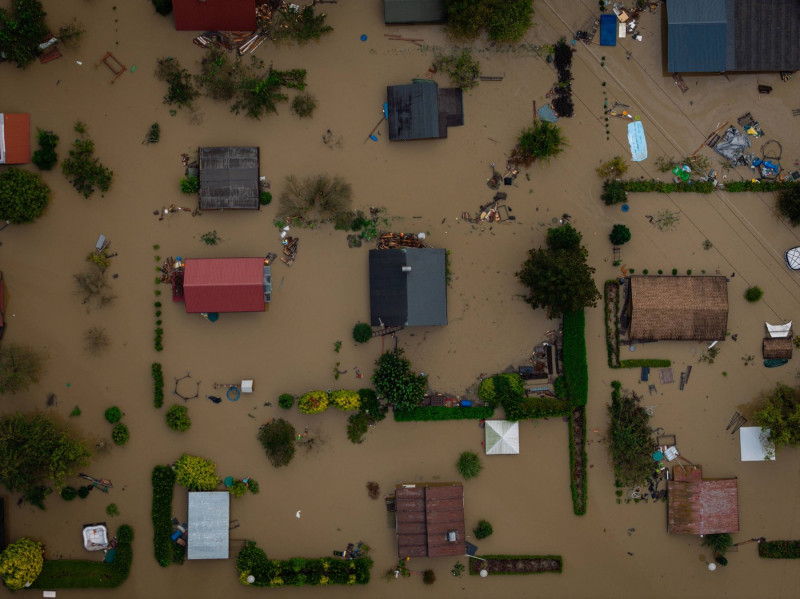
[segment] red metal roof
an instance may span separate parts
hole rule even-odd
[[[255,0],[173,0],[173,7],[176,31],[255,31],[256,24]]]
[[[431,557],[457,556],[465,554],[465,528],[463,494],[463,485],[456,483],[446,485],[405,487],[398,487],[395,494],[398,553],[399,557]],[[446,534],[455,530],[456,541],[449,541]]]
[[[675,534],[686,534],[701,535],[723,533],[739,532],[738,483],[737,478],[727,479],[701,479],[696,476],[687,476],[677,475],[668,485],[668,532]],[[677,466],[673,471],[678,471]],[[696,472],[701,471],[697,467]]]
[[[0,163],[7,164],[25,164],[31,162],[30,115],[22,113],[14,114],[5,113],[0,115],[0,132],[3,138],[0,144]]]
[[[187,313],[216,312],[252,312],[265,310],[263,279],[264,275],[264,258],[217,258],[215,259],[187,259],[185,263],[183,287]]]

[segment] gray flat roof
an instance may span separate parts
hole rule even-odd
[[[384,0],[384,4],[385,24],[433,23],[440,23],[446,21],[447,15],[445,0]]]
[[[219,492],[188,492],[188,531],[187,554],[188,559],[227,559],[229,554],[230,502],[230,494],[226,491]]]
[[[200,196],[200,208],[204,210],[215,209],[259,209],[259,147],[201,147],[198,152],[199,162]]]

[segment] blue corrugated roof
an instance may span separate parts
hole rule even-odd
[[[728,32],[726,0],[670,0],[667,6],[668,32],[668,52],[667,71],[672,72],[723,72],[727,70],[727,36]]]

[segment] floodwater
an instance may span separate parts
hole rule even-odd
[[[739,477],[741,532],[734,540],[800,538],[798,455],[785,450],[770,464],[738,462],[738,436],[724,431],[735,409],[779,381],[794,383],[795,366],[769,370],[759,366],[763,323],[796,319],[800,280],[782,264],[782,251],[797,244],[798,233],[774,217],[770,194],[633,195],[630,213],[602,205],[595,166],[617,154],[628,155],[625,123],[612,119],[606,141],[602,100],[624,102],[645,124],[650,160],[631,167],[629,176],[659,177],[654,158],[689,154],[719,125],[750,110],[768,134],[782,143],[785,164],[800,155],[797,136],[790,137],[797,82],[781,83],[777,76],[685,77],[690,90],[684,95],[661,70],[661,13],[641,16],[642,43],[627,39],[614,48],[578,45],[573,65],[576,117],[559,122],[571,143],[563,155],[523,172],[507,193],[516,222],[484,227],[461,223],[457,217],[489,200],[490,162],[503,165],[518,130],[530,123],[533,100],[542,104],[556,74],[532,51],[502,52],[480,45],[482,73],[505,77],[464,94],[465,127],[450,128],[448,140],[389,144],[384,123],[378,144],[365,139],[380,117],[386,86],[426,75],[433,53],[383,36],[389,30],[439,46],[448,45],[439,27],[384,27],[381,2],[360,0],[324,6],[335,33],[305,47],[262,45],[256,55],[279,68],[305,68],[319,106],[312,120],[298,120],[284,105],[277,114],[256,123],[202,98],[195,114],[170,115],[153,74],[156,58],[170,55],[194,71],[202,52],[145,2],[45,1],[53,27],[76,16],[89,30],[78,49],[65,51],[62,59],[23,71],[0,65],[1,110],[31,112],[33,125],[57,132],[65,155],[76,119],[86,122],[100,159],[116,172],[110,193],[85,200],[55,171],[43,175],[53,190],[51,206],[37,223],[3,230],[0,262],[9,289],[6,342],[26,342],[49,353],[47,374],[28,392],[2,399],[3,411],[44,409],[48,392],[57,394],[55,411],[65,417],[78,405],[83,414],[71,422],[102,440],[110,436],[103,409],[119,404],[132,434],[130,444],[97,456],[89,472],[114,480],[113,491],[68,504],[53,496],[45,513],[26,506],[9,510],[10,539],[25,535],[46,540],[48,557],[86,558],[79,535],[84,522],[130,523],[136,531],[134,570],[117,591],[59,591],[59,597],[240,597],[254,594],[238,583],[234,560],[243,539],[255,539],[272,558],[325,556],[359,539],[373,547],[374,581],[366,587],[265,591],[279,596],[480,597],[613,597],[635,593],[656,597],[791,597],[800,583],[800,570],[791,562],[760,560],[752,543],[729,555],[730,565],[711,574],[700,560],[700,538],[666,535],[664,504],[617,505],[605,440],[610,381],[646,392],[637,372],[607,369],[601,307],[586,313],[591,387],[588,409],[588,514],[572,515],[566,425],[558,420],[521,423],[521,455],[486,458],[481,476],[465,484],[467,529],[487,518],[496,533],[478,544],[480,553],[564,555],[564,574],[529,577],[452,578],[452,559],[412,559],[411,570],[435,569],[438,582],[426,588],[419,577],[385,583],[380,577],[398,558],[383,502],[367,498],[366,481],[378,481],[384,494],[398,482],[454,480],[458,452],[481,449],[482,432],[475,423],[379,423],[358,447],[346,441],[346,415],[332,410],[314,418],[291,411],[287,419],[317,440],[285,469],[273,470],[255,438],[258,425],[278,414],[277,395],[320,388],[359,387],[355,366],[367,375],[384,347],[379,339],[356,348],[349,334],[354,323],[368,318],[367,248],[347,249],[345,234],[328,227],[296,231],[301,243],[295,266],[275,265],[273,302],[264,314],[222,315],[216,324],[185,313],[162,285],[164,352],[153,351],[155,257],[257,256],[280,249],[274,204],[257,213],[152,216],[161,207],[188,202],[178,191],[182,155],[204,145],[258,145],[262,169],[277,198],[285,175],[342,174],[353,186],[356,207],[385,206],[395,231],[427,232],[432,245],[452,250],[453,281],[448,291],[449,324],[443,328],[402,331],[398,342],[435,389],[463,395],[482,375],[524,363],[551,323],[524,303],[514,273],[554,219],[567,212],[584,236],[598,284],[617,275],[607,236],[614,222],[627,223],[634,237],[621,253],[627,268],[731,275],[729,328],[739,341],[726,340],[714,365],[697,363],[703,344],[664,343],[638,347],[635,357],[672,358],[676,371],[695,366],[688,387],[662,386],[646,402],[654,407],[653,424],[677,435],[681,454],[703,466],[707,477]],[[231,559],[159,568],[152,556],[149,477],[153,465],[173,462],[184,450],[216,460],[220,475],[257,478],[262,493],[232,500],[232,516],[241,525],[232,531]],[[101,232],[112,242],[115,304],[87,311],[72,282]],[[541,1],[526,43],[551,43],[586,25],[596,8],[595,1]],[[188,372],[199,381],[201,398],[188,401],[193,428],[180,435],[163,423],[173,381]],[[242,379],[255,378],[255,393],[235,403],[214,404],[202,398],[218,384]],[[104,327],[113,345],[96,359],[83,351],[82,335],[91,326]],[[150,363],[163,362],[168,396],[163,410],[153,409]],[[661,233],[643,217],[667,208],[681,213],[676,230]],[[93,66],[110,49],[129,70],[112,86],[108,69]],[[766,290],[763,301],[751,306],[741,296],[754,283]],[[163,129],[158,145],[141,145],[151,122]],[[213,248],[200,243],[200,235],[215,229],[223,241]],[[320,141],[328,128],[343,141],[332,150]],[[185,520],[186,496],[177,490],[174,514]],[[775,87],[771,95],[756,95],[756,81]],[[106,517],[108,502],[117,503],[122,516]],[[333,378],[335,364],[347,374]],[[749,176],[740,168],[729,179]]]

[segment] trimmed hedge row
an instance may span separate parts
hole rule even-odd
[[[162,365],[158,362],[152,364],[151,368],[154,387],[154,407],[159,408],[163,405],[164,397],[164,380],[163,376]]]
[[[246,586],[267,587],[300,586],[306,585],[367,584],[370,580],[370,573],[373,563],[370,557],[361,557],[351,560],[332,558],[321,558],[317,559],[295,558],[287,560],[270,560],[264,551],[258,547],[254,541],[247,541],[237,557],[236,564],[239,574],[239,581]],[[250,575],[256,579],[251,584],[247,580]]]
[[[588,398],[588,368],[585,338],[585,315],[583,311],[565,313],[563,320],[563,352],[564,372],[571,402],[575,406],[581,406],[586,405]]]
[[[585,515],[586,511],[588,490],[587,483],[588,470],[587,469],[588,459],[586,451],[586,413],[584,408],[577,408],[570,413],[569,430],[570,473],[570,483],[573,502],[573,510],[576,515]],[[582,420],[583,442],[581,445],[581,456],[583,469],[580,487],[576,484],[575,467],[574,419],[577,411],[578,417]]]
[[[792,188],[799,184],[793,181],[784,182],[763,180],[755,182],[751,180],[725,183],[725,190],[731,192],[766,192],[777,191]]]
[[[622,188],[627,192],[648,192],[671,193],[681,192],[692,193],[701,193],[708,194],[714,191],[715,187],[713,182],[707,181],[692,181],[675,183],[652,180],[621,180]]]
[[[758,549],[759,557],[774,559],[800,559],[800,541],[790,540],[775,541],[763,542],[759,544]]]
[[[671,361],[666,359],[633,359],[631,360],[621,360],[619,368],[655,367],[660,368],[666,368],[671,366]]]
[[[153,470],[151,480],[153,488],[151,517],[153,525],[153,539],[155,559],[163,568],[169,566],[172,553],[172,546],[171,535],[173,530],[172,521],[172,501],[176,475],[172,468],[168,466],[158,465]]]
[[[85,588],[112,588],[120,586],[129,576],[133,557],[132,547],[133,529],[127,525],[121,525],[117,531],[118,542],[116,548],[116,556],[112,564],[94,560],[45,560],[40,574],[33,584],[31,588],[44,589]]]
[[[464,420],[471,419],[482,419],[491,418],[494,412],[493,408],[489,407],[480,407],[476,406],[468,407],[451,407],[429,406],[422,406],[406,410],[394,410],[394,417],[395,421],[400,422],[424,421]]]
[[[541,560],[554,561],[558,562],[558,570],[545,570],[528,572],[524,571],[516,572],[493,572],[489,571],[489,575],[520,575],[546,573],[561,573],[563,570],[563,558],[559,555],[483,555],[482,559],[497,561],[508,561],[510,562],[522,560]],[[475,560],[470,562],[470,566],[469,571],[470,575],[479,575],[481,570],[485,567],[482,561]]]
[[[521,397],[507,400],[503,403],[506,419],[514,421],[525,419],[545,418],[554,417],[564,417],[568,416],[571,410],[569,402],[561,399],[548,397]]]

